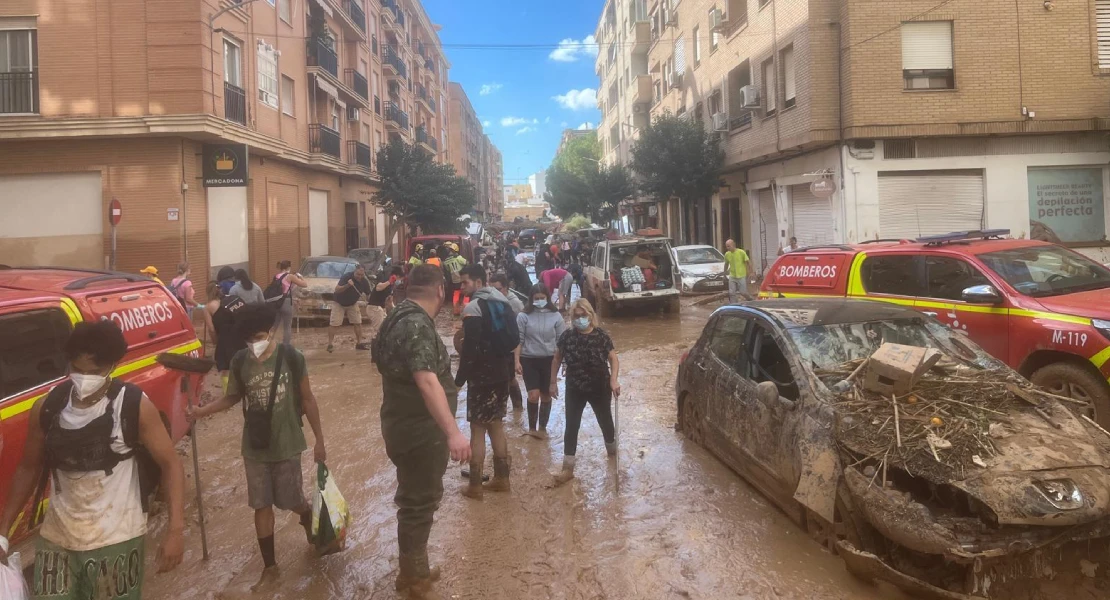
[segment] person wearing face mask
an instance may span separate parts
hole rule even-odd
[[[532,289],[526,306],[517,316],[520,343],[516,349],[515,369],[517,373],[523,376],[528,394],[529,435],[537,439],[547,439],[547,426],[551,409],[551,366],[559,337],[566,331],[566,323],[554,304],[546,287],[537,283]]]
[[[173,569],[182,561],[184,521],[184,473],[158,410],[138,387],[110,376],[129,348],[121,330],[113,321],[76,323],[64,348],[70,367],[70,378],[57,385],[47,396],[36,401],[31,410],[23,458],[13,478],[0,518],[0,532],[7,533],[35,492],[35,506],[41,502],[49,480],[54,483],[37,543],[32,595],[36,598],[83,600],[100,596],[99,589],[113,589],[116,599],[141,600],[144,545],[147,524],[146,482],[155,483],[146,465],[153,464],[160,468],[160,481],[168,510],[168,523],[156,561],[159,573]],[[128,565],[127,583],[121,588],[114,572],[106,573],[85,567],[89,564]],[[7,561],[7,540],[0,536],[0,564]]]
[[[561,364],[566,364],[566,430],[564,438],[564,460],[561,472],[555,475],[555,484],[560,485],[573,479],[578,435],[585,406],[591,406],[603,434],[607,454],[613,458],[617,452],[612,406],[613,398],[620,395],[618,356],[610,336],[598,326],[598,319],[592,306],[586,299],[579,299],[572,305],[571,312],[573,328],[560,335],[551,365],[550,378],[550,397],[558,397],[557,376]]]
[[[275,507],[297,513],[311,544],[311,505],[304,497],[300,455],[308,448],[302,426],[302,416],[307,417],[315,438],[313,459],[320,464],[327,459],[318,406],[310,384],[303,355],[291,346],[279,343],[271,338],[276,316],[274,307],[263,304],[245,306],[238,315],[239,328],[248,348],[237,353],[232,360],[227,391],[221,400],[186,411],[190,420],[195,421],[243,403],[244,424],[241,450],[245,466],[248,504],[254,511],[255,528],[264,568],[256,590],[278,578],[274,543]]]
[[[394,499],[397,506],[397,537],[399,549],[399,572],[395,585],[397,592],[407,592],[410,600],[439,598],[431,584],[440,577],[440,570],[429,565],[427,545],[435,514],[443,495],[443,478],[449,459],[464,462],[471,458],[470,442],[460,431],[455,422],[458,391],[451,374],[451,361],[444,343],[436,329],[434,318],[445,302],[444,275],[439,266],[421,265],[412,269],[407,279],[406,298],[386,317],[373,348],[382,381],[381,429],[387,454],[395,466],[398,486]]]

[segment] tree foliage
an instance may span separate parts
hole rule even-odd
[[[572,139],[560,154],[556,156],[547,172],[546,181],[547,192],[545,197],[551,206],[553,213],[566,220],[577,214],[586,216],[598,223],[603,223],[615,218],[619,202],[623,199],[634,195],[635,190],[628,170],[622,166],[604,167],[600,165],[601,148],[595,131],[589,134]]]
[[[722,184],[720,172],[725,160],[725,153],[720,147],[720,141],[706,131],[700,121],[675,116],[667,112],[657,117],[648,127],[641,130],[639,138],[631,150],[631,167],[637,176],[640,192],[661,201],[676,197],[682,200],[695,200],[710,198]]]
[[[464,225],[459,218],[475,209],[477,196],[474,186],[464,178],[457,175],[453,165],[436,163],[430,155],[419,149],[400,140],[395,140],[377,152],[377,163],[381,181],[379,191],[374,194],[374,202],[382,207],[383,212],[404,222],[412,229],[419,227],[425,234],[461,232]],[[392,239],[391,233],[386,239]]]
[[[573,214],[571,217],[564,221],[563,229],[569,232],[573,232],[590,227],[591,221],[589,218],[581,214]]]
[[[553,159],[552,168],[558,168],[584,179],[588,173],[596,171],[601,157],[601,146],[595,130],[586,135],[574,137],[569,141],[564,149]]]

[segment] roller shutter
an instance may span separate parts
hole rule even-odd
[[[309,220],[310,242],[310,252],[312,256],[329,255],[328,206],[328,192],[320,190],[309,190]]]
[[[979,170],[949,171],[894,172],[879,172],[879,215],[880,237],[913,239],[918,237],[960,231],[981,230],[984,217],[984,192],[983,173]]]
[[[811,193],[809,184],[790,186],[790,192],[792,215],[793,236],[797,238],[800,247],[830,244],[834,242],[833,219],[830,200],[825,198],[818,198]]]
[[[757,221],[760,243],[761,265],[761,272],[766,270],[774,261],[777,256],[778,249],[777,218],[775,201],[772,188],[760,189],[758,193],[759,201],[759,212]]]
[[[1095,4],[1096,16],[1098,65],[1100,69],[1110,69],[1110,0],[1096,0]]]
[[[268,237],[268,259],[265,265],[253,265],[257,268],[261,267],[268,275],[258,280],[268,282],[269,273],[279,261],[290,260],[294,265],[298,265],[304,256],[300,248],[298,194],[298,186],[268,182],[269,217],[267,229]]]
[[[0,176],[0,206],[4,210],[0,219],[0,263],[15,266],[65,266],[98,269],[105,267],[104,228],[108,220],[106,202],[103,198],[101,173],[97,171],[64,173],[46,173]],[[120,228],[122,237],[142,231],[142,218],[152,213],[142,204],[134,203],[130,212],[125,212]],[[14,164],[15,153],[8,153],[9,158]],[[150,260],[149,256],[139,260]]]

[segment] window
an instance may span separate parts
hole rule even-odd
[[[224,39],[224,66],[225,82],[238,87],[242,87],[241,72],[241,51],[238,45],[228,39]]]
[[[728,96],[730,120],[730,130],[739,127],[742,120],[750,124],[751,114],[743,108],[741,94],[742,87],[752,84],[750,62],[746,60],[728,73]],[[738,124],[733,128],[734,122]]]
[[[722,113],[722,95],[720,89],[713,91],[709,98],[709,113],[712,115]]]
[[[281,107],[284,114],[291,116],[295,116],[295,83],[293,79],[283,75],[281,78]]]
[[[781,51],[784,90],[785,94],[784,107],[790,108],[796,105],[796,92],[795,69],[794,50],[791,44]]]
[[[70,321],[60,309],[45,309],[0,316],[0,398],[7,398],[19,394],[64,377],[68,366],[63,350],[70,331]]]
[[[726,16],[728,27],[733,30],[747,23],[748,4],[748,0],[728,0],[728,11]]]
[[[675,41],[674,50],[674,70],[675,74],[680,76],[684,74],[686,70],[686,65],[685,42],[684,37],[680,37]]]
[[[15,30],[0,31],[0,113],[38,113],[37,42],[37,32],[32,29],[19,29]]]
[[[915,256],[905,255],[894,255],[892,256],[875,256],[866,258],[861,268],[861,279],[865,289],[868,293],[897,295],[902,296],[921,296],[923,291],[919,274],[919,262]]]
[[[294,0],[278,0],[278,12],[281,19],[288,24],[291,24],[291,2]]]
[[[750,378],[758,383],[770,382],[775,384],[781,397],[796,401],[799,397],[797,385],[790,364],[776,339],[769,328],[762,324],[757,324],[754,339],[748,352],[750,359]]]
[[[962,300],[962,293],[964,289],[978,285],[987,285],[991,283],[977,268],[962,260],[952,258],[935,256],[927,256],[923,259],[925,263],[927,287],[925,296],[931,298],[955,300]]]
[[[742,374],[744,365],[742,358],[745,354],[745,338],[750,321],[738,315],[725,314],[720,317],[713,327],[711,337],[708,344],[708,349],[722,362],[727,366]]]
[[[954,89],[953,42],[953,23],[949,21],[927,21],[925,22],[906,22],[901,25],[904,90]]]
[[[775,79],[774,59],[770,58],[762,63],[761,83],[764,107],[767,117],[774,116],[777,106],[776,98],[777,94],[777,89]]]
[[[694,64],[696,68],[699,65],[701,60],[700,39],[699,34],[700,30],[700,26],[696,26],[693,30],[694,50]]]
[[[363,123],[365,124],[361,124],[360,133],[360,142],[370,147],[371,141],[371,134],[370,125]]]
[[[720,40],[720,33],[718,29],[711,29],[711,53],[716,51],[718,49]],[[709,10],[709,20],[711,24],[713,22],[714,14],[719,9],[715,6]],[[731,20],[731,15],[728,16]],[[742,0],[745,2],[748,0]]]
[[[259,39],[258,44],[258,91],[259,99],[263,104],[275,108],[279,106],[279,85],[277,65],[278,52],[270,45]]]
[[[276,6],[276,0],[265,0],[272,6]]]
[[[340,107],[338,103],[333,101],[331,104],[331,128],[336,131],[339,131],[340,127]]]

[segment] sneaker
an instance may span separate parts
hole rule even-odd
[[[329,343],[326,349],[326,350],[328,353],[332,353],[334,350],[334,345]]]
[[[369,345],[365,343],[360,343],[355,346],[356,350],[364,351],[369,350]]]

